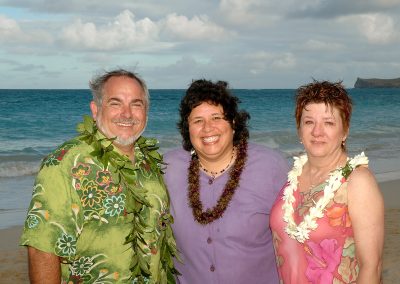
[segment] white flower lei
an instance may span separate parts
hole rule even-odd
[[[315,204],[315,206],[310,208],[308,214],[303,217],[303,220],[298,226],[295,222],[293,216],[294,211],[293,204],[295,200],[293,192],[297,190],[298,178],[301,174],[304,165],[307,161],[307,155],[303,155],[299,157],[294,157],[294,165],[292,170],[288,174],[288,184],[284,191],[282,198],[284,201],[282,208],[284,213],[283,216],[283,220],[287,223],[285,231],[290,237],[302,243],[309,238],[309,234],[311,230],[315,230],[318,226],[316,219],[324,216],[323,211],[325,208],[333,198],[335,193],[340,187],[343,182],[343,178],[347,178],[352,171],[359,165],[368,165],[368,160],[363,151],[361,154],[356,156],[352,159],[347,159],[346,165],[331,172],[328,177],[326,186],[324,188],[324,194]]]

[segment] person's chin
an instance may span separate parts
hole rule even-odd
[[[307,151],[311,156],[318,157],[322,157],[326,156],[329,152],[325,149],[314,149],[316,148],[312,149],[308,151]]]
[[[137,138],[136,136],[133,136],[125,138],[118,136],[117,135],[116,141],[115,139],[114,143],[122,146],[129,146],[134,144]]]
[[[220,156],[222,151],[219,149],[203,149],[203,155],[209,158],[213,158],[218,157]]]

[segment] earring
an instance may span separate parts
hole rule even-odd
[[[196,152],[194,148],[193,147],[190,151],[191,156],[193,157],[197,156]]]
[[[346,140],[342,140],[341,146],[342,145],[344,147],[346,143]]]
[[[303,144],[302,140],[299,140],[299,143],[302,144]]]

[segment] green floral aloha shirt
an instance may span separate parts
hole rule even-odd
[[[77,139],[74,139],[65,143],[44,159],[34,185],[32,200],[28,212],[23,234],[21,238],[21,245],[33,247],[62,257],[62,283],[136,283],[138,279],[130,279],[131,273],[129,269],[133,252],[129,244],[124,244],[125,238],[129,233],[132,226],[132,218],[126,209],[126,193],[124,188],[119,184],[115,182],[114,169],[106,167],[90,154],[94,150],[91,146]],[[142,163],[143,157],[138,146],[135,146],[135,165],[137,169],[137,186],[147,189],[147,199],[152,206],[150,209],[146,207],[142,215],[150,230],[143,233],[147,244],[143,249],[146,258],[150,258],[151,279],[145,279],[145,283],[159,283],[161,266],[159,249],[163,215],[168,214],[169,204],[167,193],[162,178],[157,174],[153,173]]]

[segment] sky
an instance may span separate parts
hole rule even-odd
[[[343,81],[345,87],[352,88],[357,78],[400,78],[400,0],[180,0],[120,0],[116,1],[102,0],[0,0],[0,89],[11,88],[87,89],[89,80],[101,71],[123,68],[135,71],[146,81],[150,89],[186,89],[192,80],[201,78],[227,81],[232,88],[261,89],[292,89],[315,80]]]

